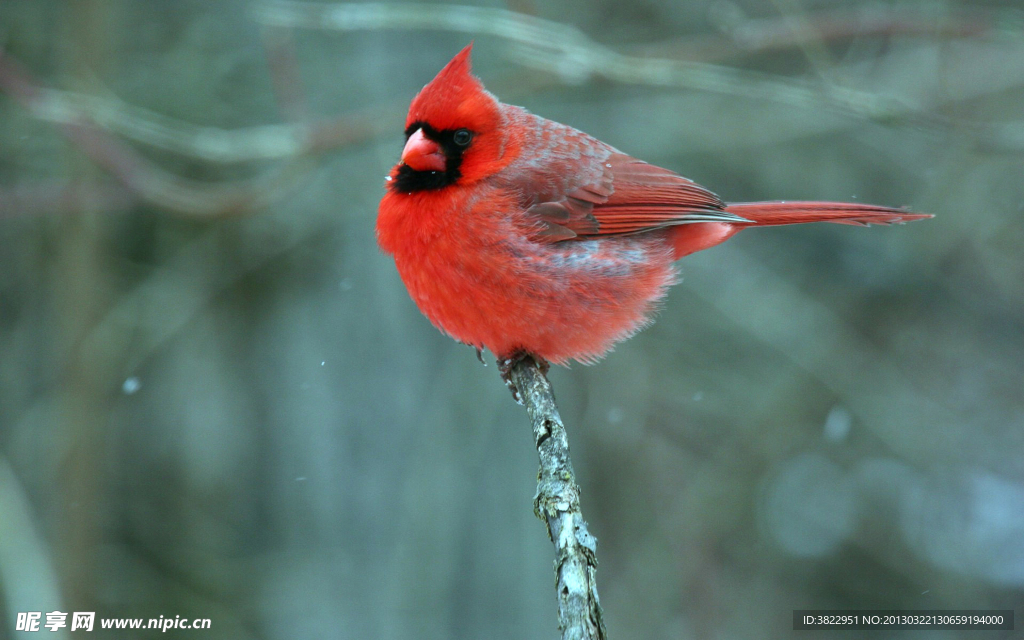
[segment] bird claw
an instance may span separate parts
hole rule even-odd
[[[512,380],[511,375],[512,369],[520,362],[526,358],[532,358],[540,370],[543,375],[546,375],[551,365],[545,360],[524,351],[518,351],[505,358],[502,358],[497,361],[498,368],[502,379],[511,392],[515,401],[522,406],[523,399],[520,391]]]
[[[482,347],[471,343],[467,343],[460,341],[456,341],[467,346],[469,346],[475,350],[476,356],[478,360],[486,368],[487,364],[483,357],[482,352]]]

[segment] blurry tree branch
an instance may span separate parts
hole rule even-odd
[[[274,0],[261,5],[256,12],[257,20],[267,25],[336,30],[399,29],[437,29],[496,36],[516,43],[513,56],[523,64],[555,73],[568,82],[580,83],[595,75],[626,83],[677,87],[768,100],[801,107],[827,108],[867,118],[884,119],[923,113],[922,107],[906,100],[835,85],[827,85],[724,66],[684,60],[638,57],[621,54],[593,41],[574,27],[502,9],[451,5],[387,4],[368,3],[328,4]]]
[[[38,89],[27,106],[38,119],[68,125],[85,121],[137,142],[199,160],[216,163],[231,163],[288,158],[310,150],[313,138],[314,127],[279,124],[232,130],[194,125],[172,119],[155,112],[124,103],[114,96],[101,97],[51,89]]]
[[[950,39],[980,37],[1000,31],[1003,23],[1001,12],[980,8],[959,7],[956,12],[923,11],[920,7],[893,6],[875,4],[860,7],[831,10],[825,9],[803,13],[797,21],[788,16],[752,19],[729,12],[717,12],[713,20],[721,33],[693,35],[677,40],[641,45],[635,51],[644,55],[668,56],[693,60],[723,60],[800,47],[812,42],[831,42],[869,37],[913,37]]]
[[[295,27],[333,30],[436,29],[497,36],[513,43],[512,56],[525,65],[555,74],[561,81],[578,83],[596,75],[620,82],[679,87],[777,102],[806,108],[829,109],[864,118],[934,120],[927,112],[956,97],[952,90],[930,92],[913,98],[889,96],[842,86],[827,80],[783,77],[698,61],[789,47],[803,47],[829,40],[877,35],[928,35],[932,37],[970,37],[1000,32],[1000,25],[1012,21],[999,12],[978,9],[933,14],[899,8],[874,7],[860,11],[808,13],[794,18],[751,20],[733,14],[718,21],[726,36],[687,38],[684,42],[645,46],[641,55],[622,54],[593,41],[574,27],[503,9],[446,5],[382,4],[326,4],[272,0],[256,7],[255,18],[266,27],[264,41],[272,84],[288,123],[232,129],[192,125],[125,102],[112,95],[97,96],[42,87],[0,48],[0,88],[38,119],[56,123],[65,137],[117,180],[101,184],[50,184],[0,191],[2,212],[72,209],[76,199],[119,210],[139,200],[186,215],[219,216],[248,212],[266,205],[310,166],[308,158],[326,150],[347,146],[383,135],[391,119],[380,117],[379,109],[316,121],[308,121],[291,30]],[[224,164],[278,160],[285,162],[257,178],[210,184],[182,178],[159,167],[117,137],[203,162]],[[1024,147],[1020,140],[1018,123],[960,123],[972,126],[981,144],[1014,153]],[[1004,90],[997,82],[988,87],[970,86],[972,93]],[[972,97],[962,88],[959,100]]]
[[[146,109],[128,104],[109,94],[103,97],[46,88],[31,79],[26,71],[0,48],[0,88],[39,119],[67,126],[87,125],[106,130],[137,142],[198,160],[216,163],[235,163],[265,160],[286,159],[366,140],[381,132],[379,110],[335,119],[305,124],[277,124],[228,130],[183,122]],[[271,56],[271,68],[284,64],[279,60],[284,55]],[[288,80],[278,79],[284,74],[274,73],[275,83],[284,84]],[[293,82],[280,89],[282,94],[294,89]]]
[[[50,554],[46,538],[39,530],[29,497],[10,464],[5,458],[0,457],[0,513],[4,514],[0,521],[0,576],[0,600],[7,611],[15,612],[37,610],[47,611],[64,610],[66,605],[62,598],[59,578]],[[65,628],[56,630],[55,638],[65,639],[71,637]],[[12,623],[7,629],[13,633],[14,628]]]
[[[28,184],[22,184],[0,190],[0,217],[14,213],[31,215],[48,213],[71,214],[85,209],[118,212],[127,211],[136,201],[122,185],[110,182],[87,182],[79,180],[63,181],[51,180]]]
[[[262,33],[273,90],[282,114],[287,121],[300,122],[308,120],[309,115],[307,95],[301,79],[300,65],[291,29],[273,28],[265,28]]]
[[[50,195],[37,202],[32,195],[46,195],[42,187],[0,193],[0,204],[6,212],[17,206],[19,211],[45,210],[53,200],[63,208],[73,205],[67,199],[80,196],[94,203],[109,203],[117,208],[137,199],[179,213],[203,216],[217,216],[244,213],[265,205],[310,165],[302,160],[328,149],[357,143],[380,134],[384,119],[361,113],[322,122],[273,125],[232,130],[192,125],[123,102],[112,96],[100,97],[44,88],[0,49],[0,89],[37,118],[57,124],[64,136],[89,158],[116,178],[122,189],[115,184],[91,185],[48,185]],[[225,163],[281,159],[287,163],[255,178],[216,185],[183,178],[163,170],[112,134],[186,157],[208,162]]]
[[[176,123],[167,118],[108,100],[50,90],[38,86],[16,62],[0,50],[0,89],[37,117],[58,123],[63,134],[84,154],[115,177],[134,199],[139,199],[176,212],[204,216],[234,214],[253,209],[266,202],[282,185],[293,177],[299,163],[288,164],[268,176],[221,185],[206,184],[176,176],[158,167],[133,149],[105,131],[101,124],[128,135],[178,151],[191,149],[201,156],[209,150],[202,141],[210,137],[222,156],[231,145],[223,145],[224,136],[212,135],[202,128]],[[251,149],[248,138],[240,136],[234,141],[242,140]]]
[[[540,460],[537,493],[535,497],[535,514],[545,522],[556,552],[555,570],[559,625],[564,640],[602,639],[607,638],[596,586],[596,538],[590,534],[581,512],[579,493],[570,458],[567,434],[556,406],[551,386],[545,375],[531,357],[526,357],[513,366],[510,375],[532,421],[534,437]]]

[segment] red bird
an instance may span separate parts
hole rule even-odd
[[[640,161],[574,128],[536,116],[522,108],[501,103],[470,73],[471,44],[456,55],[412,101],[406,123],[406,142],[400,160],[388,177],[387,192],[380,204],[376,228],[379,247],[392,256],[414,302],[436,327],[460,342],[493,352],[506,365],[527,354],[556,364],[596,362],[616,344],[650,323],[657,304],[675,281],[674,260],[721,243],[745,228],[823,221],[858,225],[895,223],[931,217],[888,207],[838,202],[763,202],[726,204],[713,193],[674,172]]]

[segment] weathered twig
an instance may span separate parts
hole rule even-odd
[[[581,512],[579,494],[570,458],[567,434],[557,409],[550,383],[532,358],[524,358],[512,367],[510,374],[531,419],[535,441],[540,461],[537,493],[535,497],[535,514],[545,522],[556,552],[555,566],[559,624],[563,640],[603,639],[607,638],[596,586],[596,538],[590,534]]]

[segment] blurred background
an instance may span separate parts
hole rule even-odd
[[[475,39],[474,70],[498,96],[699,181],[728,200],[850,199],[935,213],[933,220],[889,228],[822,225],[752,231],[679,263],[681,278],[655,324],[596,365],[554,370],[551,376],[569,432],[586,517],[599,541],[599,589],[611,638],[790,638],[793,609],[1013,609],[1024,601],[1024,177],[1024,13],[1017,1],[785,0],[491,1],[467,8],[433,3],[359,5],[244,1],[9,0],[0,6],[0,636],[14,638],[17,612],[96,611],[97,617],[210,618],[209,638],[556,638],[551,545],[531,510],[537,464],[528,419],[490,367],[437,331],[415,310],[390,260],[375,247],[374,221],[386,174],[399,155],[407,103],[462,46]],[[152,637],[156,631],[93,631],[100,637]],[[961,638],[967,631],[917,632],[915,638]]]

